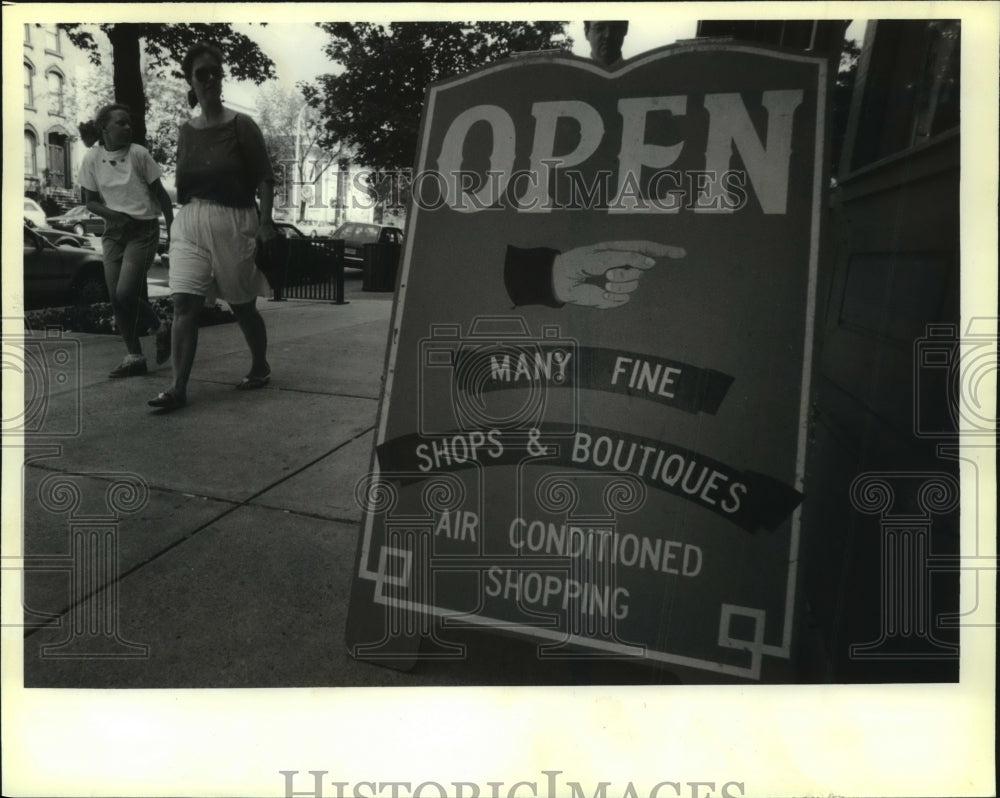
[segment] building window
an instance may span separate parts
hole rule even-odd
[[[24,64],[24,104],[25,108],[34,108],[33,80],[34,76],[34,69],[30,63],[26,62]]]
[[[37,175],[37,141],[34,133],[29,130],[24,130],[24,174],[27,176],[33,176]]]
[[[65,81],[62,75],[54,70],[47,72],[47,76],[49,95],[49,113],[55,115],[62,116],[64,113],[65,89]]]
[[[60,30],[54,25],[45,29],[45,47],[47,52],[54,54],[61,54],[61,41]]]

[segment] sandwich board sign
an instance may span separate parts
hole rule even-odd
[[[609,69],[582,58],[550,54],[501,62],[428,88],[371,470],[355,490],[364,511],[346,633],[351,655],[404,668],[418,658],[456,657],[448,628],[479,627],[536,639],[538,657],[635,657],[670,668],[701,669],[726,677],[760,679],[765,662],[789,659],[799,542],[823,183],[826,65],[823,59],[752,46],[696,42],[656,50]]]

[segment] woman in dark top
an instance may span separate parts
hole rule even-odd
[[[266,354],[267,338],[265,323],[255,304],[257,296],[267,293],[267,281],[254,264],[256,245],[269,248],[277,235],[272,218],[274,176],[260,129],[251,118],[223,106],[221,99],[223,71],[221,50],[203,41],[190,49],[182,61],[182,71],[191,88],[189,100],[200,105],[200,115],[182,125],[179,132],[176,183],[180,210],[171,229],[170,284],[174,307],[172,347],[174,384],[148,403],[167,412],[186,405],[187,386],[197,346],[199,313],[206,301],[214,302],[217,295],[229,303],[250,349],[252,360],[250,371],[237,387],[245,390],[265,387],[271,376]]]

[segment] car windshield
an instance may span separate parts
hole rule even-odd
[[[89,213],[85,206],[80,205],[73,208],[65,214],[65,218],[74,218],[88,215]]]

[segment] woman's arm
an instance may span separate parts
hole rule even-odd
[[[272,180],[267,179],[260,182],[256,188],[260,203],[260,223],[257,236],[261,243],[267,244],[275,239],[278,234],[273,222],[273,211],[274,185]]]
[[[259,224],[257,238],[262,244],[268,244],[277,237],[277,231],[273,224],[274,177],[268,152],[260,128],[251,117],[238,113],[235,122],[237,129],[237,140],[242,150],[244,160],[252,180],[256,183],[256,192],[259,202]]]
[[[266,179],[259,183],[256,190],[260,203],[260,219],[262,224],[265,223],[273,224],[273,214],[274,184],[272,180]]]
[[[167,243],[169,246],[170,238],[170,231],[173,221],[173,208],[169,196],[161,183],[160,179],[155,179],[149,186],[151,194],[154,199],[158,204],[164,217],[167,231]]]

